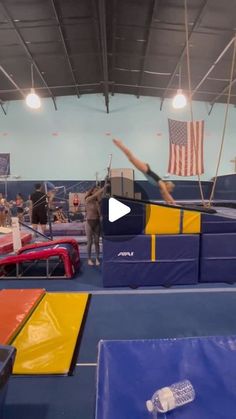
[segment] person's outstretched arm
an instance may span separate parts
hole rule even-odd
[[[163,198],[167,204],[176,205],[176,203],[171,195],[168,190],[164,181],[161,180],[158,182],[161,194]]]
[[[101,188],[95,192],[91,195],[90,195],[86,198],[85,199],[87,202],[92,201],[92,200],[101,198],[102,195],[104,190],[104,186],[103,188]]]
[[[140,160],[135,156],[133,154],[123,143],[122,141],[117,139],[113,139],[113,143],[124,153],[129,160],[135,167],[135,168],[143,173],[147,173],[148,171],[148,165]]]

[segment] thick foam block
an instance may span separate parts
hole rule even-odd
[[[9,344],[13,339],[26,321],[36,306],[43,297],[46,291],[42,289],[7,289],[0,292],[0,344]]]
[[[150,205],[146,204],[146,208],[145,209],[146,213],[146,217],[145,234],[176,234],[180,233],[181,226],[180,219],[181,212],[179,209],[167,208],[163,206],[160,206],[152,204]]]
[[[69,293],[47,293],[36,309],[29,320],[13,342],[13,346],[17,348],[17,354],[13,372],[16,374],[67,374],[70,369],[72,358],[88,300],[89,294]]]
[[[157,203],[151,203],[143,201],[137,201],[118,197],[117,199],[130,207],[131,210],[129,214],[112,223],[108,219],[108,199],[103,199],[102,205],[103,223],[103,231],[104,235],[115,235],[160,234],[196,234],[200,232],[201,222],[201,213],[196,211],[191,211],[172,206],[161,205]]]
[[[138,236],[124,236],[120,237],[114,236],[104,238],[103,245],[103,283],[105,287],[122,286],[131,286],[129,287],[161,285],[168,286],[178,284],[194,284],[198,282],[199,237],[199,235],[162,235],[158,236],[152,235],[140,235]]]
[[[96,410],[95,419],[150,419],[154,416],[148,412],[146,406],[146,401],[150,399],[156,390],[186,379],[190,380],[194,388],[196,396],[192,402],[165,414],[160,414],[160,418],[187,419],[235,419],[235,410],[236,388],[235,382],[236,370],[236,336],[216,336],[211,337],[182,338],[149,340],[100,341],[98,356],[98,373],[96,399]],[[156,318],[157,324],[161,319]]]
[[[104,235],[122,235],[127,234],[131,235],[140,234],[144,231],[145,227],[145,205],[141,203],[129,200],[125,200],[121,198],[117,198],[117,199],[130,207],[131,212],[125,216],[112,223],[108,219],[108,199],[102,199],[102,215],[103,231]]]
[[[170,207],[162,206],[155,204],[145,205],[146,217],[145,234],[186,234],[192,234],[200,232],[200,225],[201,215],[199,212],[180,209],[174,206]]]
[[[228,217],[224,217],[217,215],[212,215],[204,214],[202,215],[201,224],[201,232],[204,233],[229,233],[236,232],[236,219],[235,219]]]
[[[201,247],[200,270],[200,282],[236,282],[236,233],[227,233],[223,234],[203,234],[201,238]]]

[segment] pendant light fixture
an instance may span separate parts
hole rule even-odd
[[[176,109],[180,109],[185,107],[187,103],[187,101],[186,97],[183,93],[183,91],[181,87],[181,65],[179,68],[179,87],[177,91],[177,93],[174,97],[172,103],[173,108]]]
[[[32,85],[30,93],[26,96],[26,102],[27,106],[31,108],[32,109],[39,109],[41,106],[41,101],[39,96],[35,93],[34,86],[33,68],[33,63],[31,63],[31,79]]]

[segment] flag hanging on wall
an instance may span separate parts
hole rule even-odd
[[[0,153],[0,176],[6,176],[10,175],[10,153]]]
[[[169,160],[168,173],[180,176],[192,176],[204,173],[203,158],[203,149],[204,127],[204,121],[197,121],[191,122],[179,121],[168,119],[169,129],[169,137],[170,147]]]

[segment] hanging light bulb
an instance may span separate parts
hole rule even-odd
[[[187,102],[186,96],[184,95],[182,90],[181,87],[181,77],[182,69],[180,64],[179,69],[179,87],[177,91],[177,93],[174,97],[172,103],[173,108],[178,109],[184,108],[186,106]]]
[[[35,92],[33,88],[31,88],[31,92],[26,96],[26,102],[27,106],[28,106],[33,109],[39,109],[41,106],[41,102],[40,98]]]
[[[33,63],[31,63],[31,79],[32,85],[31,92],[27,95],[25,100],[28,107],[32,108],[33,109],[39,109],[41,106],[41,101],[39,96],[35,93],[34,86]]]
[[[178,89],[177,92],[177,93],[174,97],[172,102],[172,106],[176,109],[180,109],[185,107],[187,103],[187,101],[185,95],[183,93],[182,89]]]

